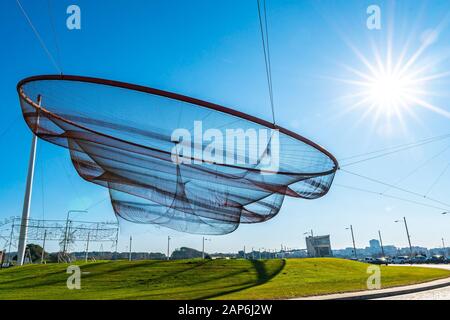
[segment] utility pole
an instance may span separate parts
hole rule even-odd
[[[378,231],[380,242],[382,252],[382,256],[385,257],[384,249],[382,239],[381,232],[380,230]]]
[[[129,251],[129,261],[132,261],[132,236],[130,236]]]
[[[90,233],[89,231],[88,235],[86,247],[85,258],[85,263],[89,262],[88,261],[89,244],[90,240]]]
[[[42,250],[41,259],[41,263],[42,265],[45,261],[45,246],[46,242],[47,230],[45,230],[44,233],[43,245]]]
[[[243,250],[244,254],[244,259],[246,259],[246,248],[244,245],[244,252]]]
[[[355,242],[354,234],[352,225],[350,225],[350,228],[346,228],[347,230],[350,229],[352,238],[354,253],[356,260],[357,258],[357,254]]]
[[[28,168],[28,173],[27,177],[23,208],[20,229],[18,248],[17,257],[17,265],[22,266],[24,262],[26,246],[28,229],[28,224],[29,220],[31,203],[32,191],[34,175],[36,155],[37,140],[37,136],[33,132]],[[36,111],[37,115],[36,122],[36,128],[39,124],[39,113],[41,105],[42,100],[40,94],[37,99],[38,103],[38,107]]]
[[[170,260],[170,240],[171,240],[170,236],[168,236],[167,251],[167,260]]]

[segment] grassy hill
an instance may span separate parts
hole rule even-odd
[[[62,264],[32,265],[0,270],[0,299],[273,299],[362,290],[366,289],[367,265],[362,263],[338,259],[314,259],[264,260],[258,261],[230,260],[146,261],[129,262],[125,261],[114,262],[104,261],[79,265],[83,274],[81,280],[81,290],[68,290],[65,284],[69,275],[66,271],[67,265]],[[430,268],[400,267],[382,267],[382,287],[389,287],[422,282],[450,276],[450,271]]]

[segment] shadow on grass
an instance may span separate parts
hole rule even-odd
[[[245,268],[239,269],[231,268],[224,273],[214,274],[214,269],[201,269],[211,263],[210,259],[179,264],[162,263],[156,260],[143,263],[131,263],[116,265],[108,263],[96,263],[80,265],[82,272],[91,272],[83,276],[83,280],[90,278],[95,282],[90,284],[87,292],[93,291],[93,286],[109,283],[110,290],[116,292],[120,299],[211,299],[248,289],[265,283],[279,274],[285,266],[285,260],[271,261],[250,261]],[[29,289],[34,289],[65,285],[67,277],[66,268],[62,266],[56,270],[43,275],[30,276],[26,274],[19,279],[7,280],[0,284],[0,293],[12,289],[20,290]],[[118,274],[123,276],[122,284],[118,283],[118,287],[112,286],[112,278],[107,274]],[[141,291],[141,295],[133,295],[127,290],[132,288]],[[151,272],[147,275],[138,271],[152,270],[156,266],[159,270],[155,273]],[[103,299],[108,297],[100,295],[93,297],[89,295],[85,299]],[[198,272],[202,272],[204,276],[196,276]],[[150,287],[158,284],[160,288]],[[143,288],[142,284],[147,286],[147,290]],[[248,277],[243,275],[250,272]],[[76,299],[81,297],[71,296]],[[128,282],[125,286],[123,281]],[[161,263],[161,268],[157,267]],[[119,293],[123,290],[123,295]]]
[[[8,284],[15,283],[14,289],[21,289],[36,288],[40,286],[49,286],[56,285],[60,284],[65,286],[69,274],[66,273],[67,267],[71,264],[64,264],[64,267],[54,272],[46,273],[44,278],[37,276],[29,276],[13,280],[2,282],[0,282],[0,291],[3,289],[9,289],[9,286],[3,287],[3,285]],[[98,267],[107,267],[111,263],[99,262],[77,265],[81,267],[81,272],[90,272],[89,274],[83,275],[83,279],[100,276],[111,273],[124,271],[128,269],[136,268],[136,266],[143,267],[152,265],[159,262],[155,261],[150,261],[152,262],[140,265],[133,264],[129,264],[122,266],[120,265],[115,268],[108,268],[104,271],[99,272],[89,271]],[[52,277],[54,276],[59,276],[56,278]],[[33,281],[30,283],[31,279]]]
[[[37,276],[28,276],[18,279],[0,282],[0,291],[3,289],[10,289],[10,285],[14,283],[14,289],[27,289],[41,287],[39,286],[65,285],[67,280],[68,274],[66,274],[66,267],[51,273],[46,273],[44,278]],[[99,262],[90,264],[80,265],[82,272],[91,272],[82,276],[84,280],[91,278],[95,279],[109,274],[123,272],[129,270],[135,270],[150,267],[159,264],[163,264],[168,267],[167,262],[156,261],[152,261],[143,263],[129,263],[111,268],[110,263]],[[162,280],[188,272],[200,267],[208,263],[208,260],[195,263],[192,267],[184,268],[180,265],[180,269],[155,278],[147,281]],[[101,271],[95,271],[95,267],[105,267],[105,270]],[[57,278],[52,277],[57,275]]]
[[[266,268],[265,264],[261,261],[257,260],[251,260],[253,267],[257,273],[257,278],[255,282],[243,287],[226,291],[216,293],[216,294],[207,295],[198,299],[200,300],[217,298],[218,297],[229,294],[238,292],[257,286],[261,285],[267,282],[278,275],[284,268],[287,262],[283,259],[277,269],[273,272],[269,273]]]
[[[284,268],[286,263],[285,260],[279,260],[279,265],[273,270],[268,271],[265,264],[269,261],[250,260],[252,269],[256,272],[256,279],[251,279],[247,281],[233,284],[232,279],[240,274],[248,272],[250,269],[243,269],[239,271],[233,272],[226,275],[221,274],[220,276],[210,278],[205,281],[201,281],[191,282],[185,286],[181,287],[177,290],[171,293],[166,294],[162,292],[151,294],[145,294],[137,296],[132,296],[124,297],[124,299],[135,300],[140,299],[172,299],[171,295],[179,296],[181,300],[186,298],[182,296],[195,294],[199,296],[193,299],[202,300],[211,299],[237,292],[261,285],[267,282],[278,275]],[[230,285],[218,287],[201,288],[195,289],[195,286],[212,282],[218,280],[222,280],[230,278]],[[206,294],[204,292],[212,292]],[[176,287],[171,288],[176,290]],[[165,296],[164,298],[160,297]]]

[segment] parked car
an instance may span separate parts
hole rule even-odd
[[[388,258],[383,257],[378,258],[374,259],[371,263],[373,264],[382,265],[388,265],[390,263]]]
[[[437,264],[443,264],[447,261],[444,256],[440,255],[433,255],[428,259],[428,263]]]
[[[373,263],[374,260],[375,262],[375,259],[371,257],[365,257],[363,260],[363,262],[368,263]]]
[[[397,264],[406,264],[410,263],[410,260],[408,256],[397,256],[392,259],[392,263]]]
[[[418,255],[412,258],[412,263],[416,264],[420,264],[427,263],[428,260],[426,256],[420,255]]]

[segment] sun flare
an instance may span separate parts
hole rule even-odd
[[[406,75],[402,75],[390,70],[386,71],[382,71],[374,75],[367,83],[367,90],[364,95],[366,96],[373,108],[377,109],[377,111],[389,115],[400,112],[404,108],[408,108],[414,100],[417,100],[418,93],[421,92],[419,86],[416,86],[414,79]]]
[[[426,55],[427,50],[437,39],[436,35],[433,42],[426,37],[415,51],[410,50],[406,45],[398,51],[394,50],[392,45],[393,39],[380,46],[372,45],[372,50],[369,55],[365,55],[347,40],[347,43],[357,58],[354,62],[359,66],[342,65],[347,72],[345,78],[334,78],[337,80],[350,85],[341,99],[345,102],[346,107],[342,112],[346,113],[358,109],[363,111],[360,121],[370,117],[373,123],[394,125],[398,124],[406,130],[405,116],[409,116],[421,123],[419,113],[421,108],[427,110],[450,119],[450,112],[445,108],[437,106],[433,103],[436,92],[431,89],[436,82],[450,77],[450,71],[441,69],[439,64],[447,58]],[[382,47],[383,53],[379,52]]]

